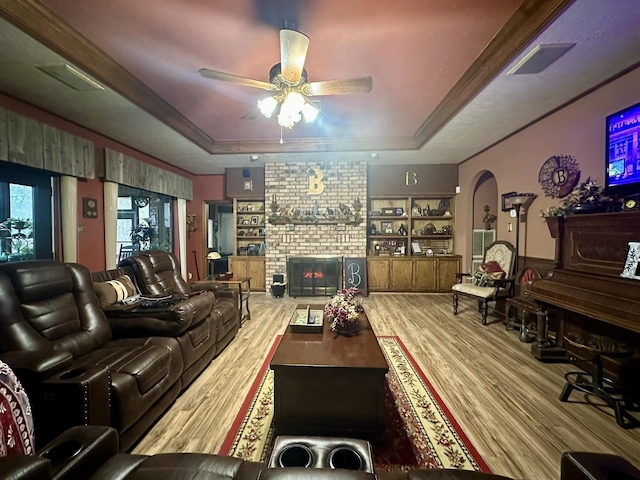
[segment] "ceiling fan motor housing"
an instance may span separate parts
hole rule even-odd
[[[293,83],[288,81],[281,73],[281,63],[278,63],[271,67],[269,74],[269,81],[273,84],[278,88],[281,89],[287,86],[295,86],[304,84],[308,82],[308,76],[306,70],[303,68],[299,82]]]

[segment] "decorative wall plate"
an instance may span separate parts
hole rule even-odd
[[[545,195],[554,198],[561,198],[567,196],[577,184],[580,178],[580,171],[575,157],[568,155],[557,155],[551,157],[544,162],[539,172],[538,180],[541,185]]]

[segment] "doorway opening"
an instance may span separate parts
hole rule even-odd
[[[228,257],[234,254],[234,231],[235,225],[233,215],[233,205],[229,202],[208,202],[208,209],[209,215],[207,233],[207,253],[216,252],[220,254],[220,258],[214,258],[208,257],[208,276],[210,276],[228,272]]]

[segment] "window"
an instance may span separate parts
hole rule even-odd
[[[131,252],[155,249],[173,252],[173,197],[121,185],[120,184],[118,196],[118,210],[116,251],[119,261]]]
[[[52,176],[47,172],[0,161],[0,262],[15,261],[33,259],[53,259],[52,236]]]

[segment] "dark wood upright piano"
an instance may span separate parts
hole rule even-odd
[[[604,359],[605,375],[633,391],[635,397],[640,399],[640,280],[620,277],[626,261],[630,241],[640,241],[640,211],[626,212],[568,216],[561,224],[556,241],[555,268],[543,279],[534,281],[526,293],[556,315],[556,346],[566,349],[567,359],[583,368],[588,368],[588,364],[580,357],[580,353],[563,341],[563,336],[569,333],[583,334],[589,332],[606,335],[633,345],[636,351],[630,359]]]

